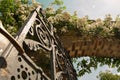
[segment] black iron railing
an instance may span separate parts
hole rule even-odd
[[[77,80],[76,73],[76,72],[72,64],[71,59],[69,55],[62,46],[59,40],[53,31],[53,27],[47,20],[42,12],[42,10],[40,6],[38,6],[31,14],[28,19],[18,32],[15,38],[14,38],[8,33],[2,29],[0,27],[0,33],[1,33],[11,42],[4,51],[1,55],[0,60],[0,80]],[[23,47],[24,45],[28,47],[31,51],[32,50],[36,51],[42,48],[44,50],[50,53],[51,68],[50,72],[51,76],[50,78],[43,72],[42,68],[38,67],[25,52],[25,48]],[[36,38],[35,40],[30,38],[29,37],[37,37]],[[2,73],[5,73],[5,75],[2,75]],[[29,36],[28,38],[27,36],[29,33]],[[6,65],[4,68],[3,65]]]

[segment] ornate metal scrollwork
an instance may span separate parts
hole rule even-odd
[[[53,78],[52,79],[62,80],[63,79],[75,80],[77,79],[76,77],[76,73],[74,69],[70,58],[68,53],[64,49],[61,45],[60,42],[54,34],[53,29],[54,28],[50,25],[49,21],[48,23],[47,21],[44,16],[40,16],[39,14],[43,15],[43,13],[42,12],[38,13],[37,11],[38,15],[38,17],[37,15],[34,25],[33,23],[34,27],[33,25],[32,29],[33,27],[32,32],[33,30],[32,34],[35,34],[30,36],[37,36],[37,37],[39,41],[37,42],[39,43],[35,45],[38,46],[38,45],[42,47],[44,49],[53,52],[50,54],[54,54],[50,57],[53,58],[50,60],[53,60],[52,64],[53,66],[51,67],[55,67],[53,69],[52,75],[53,74]],[[31,43],[29,42],[29,45],[33,43]],[[29,41],[25,42],[28,43],[28,42]],[[54,57],[54,58],[51,57],[55,56]],[[54,72],[54,69],[56,71]],[[45,19],[46,21],[44,21]],[[28,46],[30,47],[32,46]],[[35,49],[34,47],[33,49]],[[55,74],[53,73],[55,73],[57,73]]]
[[[32,12],[29,18],[25,24],[20,30],[17,34],[17,35],[14,41],[15,41],[17,45],[25,50],[24,45],[28,47],[31,50],[38,51],[36,50],[42,49],[47,51],[50,52],[51,68],[51,80],[77,80],[76,73],[76,72],[73,66],[69,55],[62,46],[59,40],[53,31],[53,27],[47,20],[44,16],[44,15],[41,10],[41,8],[39,5],[38,8],[34,9],[36,10]],[[8,49],[7,47],[5,52],[4,50],[4,54],[7,54],[7,57],[4,57],[4,55],[1,57],[5,58],[5,59],[7,63],[7,67],[3,69],[8,73],[7,77],[3,77],[6,78],[7,78],[7,80],[43,80],[50,80],[50,78],[44,73],[42,69],[35,64],[28,56],[24,51],[24,54],[20,54],[19,49],[16,50],[14,46],[11,44],[9,44]],[[5,80],[1,77],[0,75],[0,79]],[[11,62],[12,61],[14,62]]]

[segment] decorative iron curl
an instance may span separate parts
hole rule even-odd
[[[52,44],[52,39],[50,33],[48,32],[46,27],[41,23],[40,24],[40,20],[36,20],[39,21],[39,25],[36,25],[35,27],[35,31],[39,40],[41,44],[41,48],[42,46],[43,48],[48,50],[51,51],[52,49],[51,42]]]
[[[32,36],[35,36],[37,39],[38,44],[43,48],[46,50],[51,51],[52,49],[51,42],[52,44],[51,40],[52,41],[51,35],[53,34],[51,32],[53,31],[48,30],[47,26],[46,28],[44,24],[39,17],[37,17],[34,23],[29,30],[29,34]],[[31,46],[30,45],[30,47],[31,47]]]
[[[62,46],[61,43],[55,34],[54,35],[53,27],[47,20],[41,10],[39,11],[41,12],[36,11],[37,13],[36,19],[35,20],[33,24],[29,30],[29,34],[34,37],[38,39],[37,40],[33,40],[27,39],[25,40],[26,46],[27,44],[32,51],[32,49],[35,50],[39,49],[39,47],[51,52],[51,66],[52,64],[51,75],[52,73],[51,78],[53,80],[77,80],[76,73],[76,72],[72,64],[71,59],[69,55]]]
[[[68,80],[66,79],[73,80],[77,80],[76,76],[76,72],[72,64],[71,59],[70,59],[68,54],[61,45],[60,43],[59,45],[59,41],[55,41],[58,42],[56,46],[55,52],[56,56],[56,65],[58,72],[57,73],[61,72],[61,71],[63,72],[59,75],[63,77],[63,79]],[[56,40],[57,40],[57,39],[56,38]]]

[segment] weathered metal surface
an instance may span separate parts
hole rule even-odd
[[[5,49],[9,43],[9,41],[5,36],[0,33],[0,54],[2,54],[2,53]],[[1,20],[0,23],[0,29],[5,30],[3,26]]]
[[[0,56],[0,80],[77,80],[76,73],[72,64],[69,54],[65,51],[57,37],[55,35],[53,31],[53,26],[48,22],[47,21],[43,14],[40,6],[38,6],[31,14],[26,22],[23,26],[18,32],[15,38],[14,38],[8,34],[8,33],[1,29],[0,28],[0,32],[10,41],[10,43]],[[50,78],[44,73],[42,69],[35,64],[28,56],[25,52],[23,46],[25,45],[31,50],[37,51],[38,50],[41,48],[49,52],[50,52],[51,58],[51,76]],[[29,35],[29,37],[26,36]],[[34,38],[35,36],[35,40]],[[33,38],[30,38],[31,37]]]

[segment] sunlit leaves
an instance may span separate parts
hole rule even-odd
[[[73,13],[75,14],[70,14],[70,13],[64,10],[56,11],[58,10],[50,9],[53,10],[46,15],[50,14],[51,15],[47,16],[48,19],[53,25],[56,29],[58,33],[58,34],[69,33],[73,32],[74,33],[77,35],[89,37],[90,36],[91,38],[96,37],[109,38],[107,39],[111,38],[120,39],[120,17],[118,16],[117,16],[115,21],[112,21],[112,19],[110,15],[106,15],[105,19],[103,20],[99,18],[99,19],[94,20],[90,20],[87,16],[80,18],[77,16],[77,12]],[[118,67],[117,68],[117,70],[120,71],[120,63],[119,59],[111,58],[103,58],[90,57],[89,59],[81,58],[77,60],[78,59],[74,59],[74,63],[76,66],[76,70],[78,74],[78,76],[81,76],[85,74],[85,73],[89,73],[92,72],[93,69],[97,69],[99,67],[97,66],[102,66],[107,65],[112,68]],[[52,16],[51,14],[52,12]],[[46,10],[47,12],[47,9]]]
[[[57,27],[57,32],[64,33],[66,31],[67,33],[67,31],[70,32],[72,30],[76,31],[77,36],[79,34],[81,35],[82,34],[94,37],[110,38],[115,38],[119,39],[120,33],[120,22],[119,24],[120,20],[118,15],[116,18],[116,21],[112,21],[112,19],[110,15],[106,15],[105,19],[103,20],[100,19],[92,20],[89,19],[88,16],[87,16],[80,18],[77,16],[77,12],[76,11],[73,15],[68,12],[64,10],[58,11],[60,9],[55,10],[51,7],[46,9],[48,21],[49,21],[53,24],[56,29]],[[65,31],[62,30],[65,26],[67,27]]]
[[[77,61],[72,62],[75,64],[76,67],[77,65],[76,69],[79,76],[82,76],[86,73],[91,73],[93,69],[95,70],[99,67],[97,66],[101,66],[101,67],[105,65],[107,65],[111,68],[117,68],[117,71],[120,72],[120,63],[119,59],[115,58],[109,58],[95,57],[85,57],[78,59],[73,59]]]
[[[100,80],[120,80],[120,76],[116,74],[113,74],[109,71],[105,71],[107,72],[101,72],[98,77],[99,79]]]
[[[55,1],[51,4],[58,5],[62,5],[63,3],[63,1],[61,0],[53,0]]]
[[[15,19],[13,17],[15,8],[14,1],[15,0],[4,0],[0,2],[0,8],[1,18],[0,16],[1,20],[4,20],[2,21],[6,24],[12,24],[13,25],[15,21]]]
[[[19,1],[15,0],[1,0],[0,3],[0,11],[1,15],[0,16],[0,21],[1,19],[4,26],[8,31],[10,33],[13,35],[15,35],[15,34],[20,27],[21,27],[23,23],[27,18],[27,17],[31,11],[31,10],[35,9],[33,8],[35,7],[29,4],[28,6],[28,0],[23,0]]]
[[[105,19],[103,20],[99,19],[95,20],[90,20],[87,16],[80,18],[78,16],[76,10],[74,14],[70,14],[69,12],[65,11],[66,7],[64,6],[63,5],[63,1],[61,0],[56,0],[51,4],[54,5],[60,6],[55,9],[51,6],[50,6],[45,9],[46,17],[47,17],[49,22],[53,24],[54,28],[56,28],[57,31],[56,32],[62,35],[65,33],[69,32],[73,32],[80,36],[84,36],[87,35],[87,37],[92,36],[92,37],[96,37],[111,38],[120,39],[120,18],[118,15],[115,20],[116,21],[112,21],[112,19],[110,15],[106,15]],[[16,0],[1,0],[0,5],[0,18],[2,21],[4,25],[9,32],[14,35],[18,28],[22,26],[22,24],[26,19],[30,12],[31,11],[35,8],[34,7],[33,5],[28,5],[28,0],[22,0],[22,2],[17,2],[19,3],[13,2]],[[79,61],[75,61],[77,60],[75,59],[72,61],[77,64],[77,72],[79,76],[84,75],[85,73],[89,73],[93,70],[91,69],[97,69],[98,65],[103,66],[103,65],[107,65],[110,67],[117,67],[119,72],[120,70],[120,63],[119,59],[104,58],[100,58],[92,57],[88,59],[85,59],[85,58]],[[47,65],[47,62],[46,63]]]

